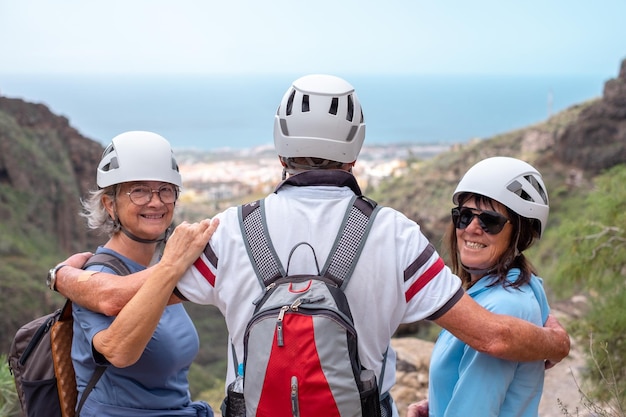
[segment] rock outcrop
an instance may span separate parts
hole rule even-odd
[[[18,202],[23,205],[18,209],[6,201],[0,202],[0,209],[6,222],[13,225],[35,228],[43,235],[57,237],[57,247],[68,253],[93,248],[98,239],[90,236],[86,231],[84,220],[77,215],[80,209],[79,199],[95,186],[95,170],[103,150],[102,145],[84,137],[70,125],[67,118],[53,114],[45,105],[26,102],[20,99],[0,97],[0,185],[13,189]]]
[[[618,164],[626,162],[626,58],[622,63],[618,78],[608,80],[605,84],[602,99],[598,101],[581,111],[576,121],[567,127],[561,135],[556,138],[555,153],[566,164],[575,166],[583,170],[588,174],[593,175]]]

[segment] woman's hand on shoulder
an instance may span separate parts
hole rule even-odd
[[[199,222],[190,223],[185,221],[176,227],[174,231],[167,241],[161,261],[166,263],[179,265],[185,269],[198,259],[208,243],[218,226],[220,221],[216,218],[211,219],[206,219]]]

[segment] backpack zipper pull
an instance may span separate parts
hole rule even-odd
[[[306,301],[306,299],[300,298],[298,298],[292,303],[290,307],[293,311],[297,311],[299,306],[304,302]]]
[[[267,294],[269,291],[273,289],[276,285],[276,283],[274,282],[265,287],[263,292],[259,295],[259,297],[254,300],[253,303],[255,306],[259,304]]]
[[[277,337],[277,345],[280,347],[284,346],[283,331],[283,322],[284,316],[286,311],[289,310],[290,306],[286,305],[284,306],[283,306],[279,312],[277,319],[276,325]]]
[[[298,417],[300,416],[298,399],[298,381],[296,376],[292,376],[291,381],[291,399],[292,413],[293,417]]]
[[[296,311],[297,311],[300,305],[305,304],[309,304],[316,303],[323,300],[325,298],[323,295],[319,295],[314,297],[308,298],[302,298],[302,297],[295,300],[291,305],[291,310]]]

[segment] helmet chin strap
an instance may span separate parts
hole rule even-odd
[[[168,239],[170,233],[170,229],[169,228],[159,237],[155,239],[144,239],[137,236],[133,234],[125,228],[122,226],[120,230],[128,237],[133,240],[140,243],[144,243],[148,244],[164,242]]]
[[[486,269],[472,268],[467,266],[461,263],[461,267],[467,272],[473,275],[480,275],[484,276],[491,272],[495,270],[495,268],[484,268]]]
[[[132,240],[141,243],[150,244],[157,243],[166,242],[170,235],[171,231],[171,226],[167,228],[165,232],[162,235],[155,239],[144,239],[137,236],[132,233],[125,228],[119,219],[116,212],[114,220],[114,223],[118,225],[121,232],[122,232],[128,237]]]
[[[481,275],[481,277],[488,275],[496,270],[494,267],[481,269],[479,268],[472,268],[465,265],[461,263],[461,266],[464,270],[472,275]],[[513,262],[521,253],[516,249],[515,253],[512,259],[511,259],[505,263],[505,268],[507,271],[509,267]]]
[[[153,243],[158,243],[166,241],[169,236],[169,227],[164,234],[159,237],[155,239],[144,239],[137,236],[133,234],[125,228],[121,227],[121,231],[128,237],[133,240],[140,243],[152,244]]]

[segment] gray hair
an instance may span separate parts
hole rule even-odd
[[[290,175],[294,175],[301,172],[310,170],[331,169],[342,169],[345,163],[320,158],[310,157],[287,157],[279,156],[285,165],[283,172],[283,180],[286,176],[286,172]]]
[[[117,218],[112,218],[105,208],[102,202],[102,198],[107,195],[115,199],[119,189],[119,183],[102,189],[90,191],[87,199],[81,200],[82,210],[79,214],[83,217],[87,219],[87,226],[93,230],[97,230],[110,237],[121,230],[121,226]]]

